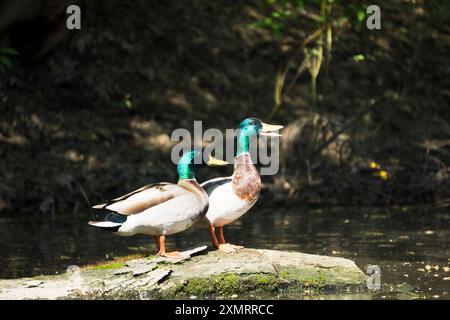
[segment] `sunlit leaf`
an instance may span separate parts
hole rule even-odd
[[[358,54],[356,55],[355,55],[352,57],[354,61],[359,62],[363,61],[365,60],[365,56],[362,54]]]
[[[358,10],[357,14],[357,18],[358,22],[362,22],[365,18],[365,11],[363,10]]]
[[[389,173],[386,171],[383,170],[379,171],[379,176],[382,180],[386,181],[389,180]]]
[[[128,94],[125,96],[124,103],[124,104],[127,109],[131,109],[132,107],[131,97],[130,94]]]
[[[371,163],[370,161],[370,168],[375,169],[380,169],[380,167],[377,163],[372,161]]]
[[[275,12],[272,12],[272,16],[276,18],[280,18],[281,17],[281,13],[277,11],[273,11]]]

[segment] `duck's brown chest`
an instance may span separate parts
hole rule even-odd
[[[249,154],[243,154],[235,158],[235,167],[234,172],[232,178],[232,185],[234,193],[240,198],[245,201],[249,203],[254,203],[258,199],[261,187],[261,180],[258,172],[252,162],[250,158]]]

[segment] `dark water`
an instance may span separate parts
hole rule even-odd
[[[392,208],[388,209],[372,208],[325,208],[321,209],[295,208],[272,208],[259,204],[240,220],[224,229],[228,241],[249,247],[298,251],[351,258],[365,272],[367,265],[378,265],[381,269],[382,292],[370,295],[369,298],[401,298],[400,294],[391,291],[400,288],[415,294],[417,298],[436,299],[450,299],[450,211],[421,208]],[[13,219],[0,219],[0,278],[10,278],[64,272],[69,265],[83,265],[114,257],[136,253],[154,253],[157,249],[150,236],[136,236],[129,238],[122,238],[89,226],[85,223],[90,218],[89,214],[77,214],[67,218],[52,220],[43,218],[32,221]],[[200,230],[169,237],[168,244],[169,249],[183,249],[209,243],[208,231]],[[336,296],[336,298],[368,298],[358,295],[353,296]]]

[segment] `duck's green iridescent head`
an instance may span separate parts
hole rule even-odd
[[[197,169],[205,165],[211,166],[224,165],[229,164],[225,161],[219,160],[211,156],[209,156],[208,162],[204,163],[201,150],[191,149],[183,154],[177,166],[177,171],[179,176],[179,180],[191,179],[195,179],[195,174]]]
[[[257,137],[258,135],[273,136],[282,136],[276,132],[284,127],[280,125],[272,125],[264,123],[259,119],[255,118],[246,118],[240,123],[238,128],[237,147],[237,156],[243,153],[249,152],[250,140]]]

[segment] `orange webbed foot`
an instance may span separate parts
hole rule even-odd
[[[237,252],[241,249],[245,247],[241,246],[235,245],[229,243],[225,243],[223,244],[219,244],[218,249],[220,251],[228,254],[232,253]]]
[[[181,259],[185,257],[178,251],[173,251],[171,252],[158,252],[158,254],[159,256],[174,259]]]

